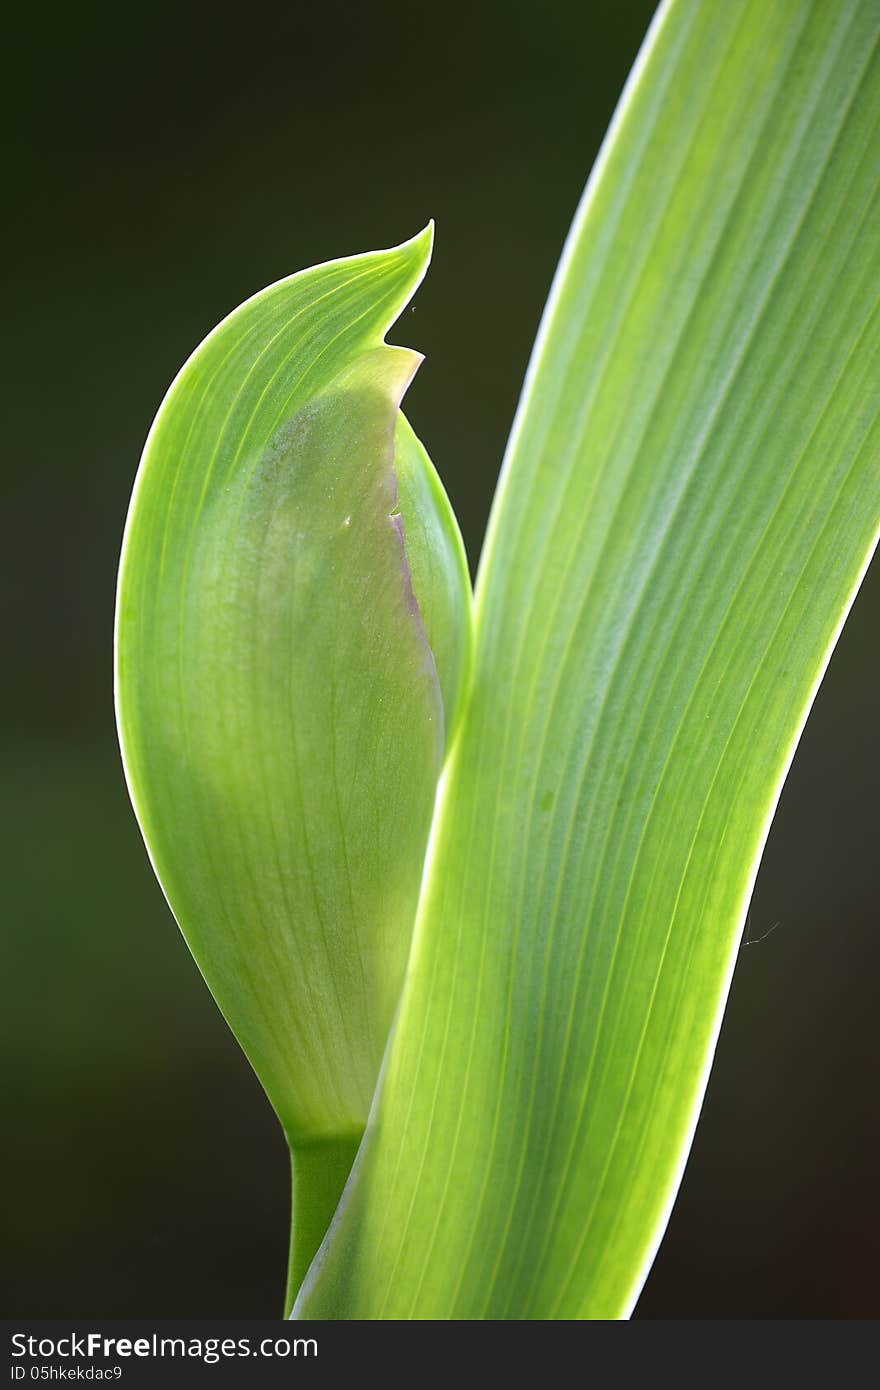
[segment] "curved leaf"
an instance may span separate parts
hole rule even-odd
[[[458,668],[469,637],[468,593],[449,598],[443,587],[462,578],[454,566],[408,566],[403,530],[437,526],[437,505],[407,498],[402,524],[392,458],[400,398],[420,358],[408,350],[384,346],[383,335],[421,280],[430,250],[430,230],[397,249],[325,264],[274,285],[237,309],[201,344],[170,389],[151,431],[133,496],[120,569],[116,635],[118,723],[130,791],[158,877],[200,967],[296,1147],[340,1139],[350,1151],[363,1129],[405,965],[443,745],[443,702],[418,603],[444,636],[442,659]],[[467,614],[457,642],[449,623]]]
[[[820,678],[876,540],[880,506],[880,428],[878,424],[880,217],[877,194],[880,8],[871,0],[741,0],[724,6],[677,0],[660,8],[574,223],[529,370],[480,569],[473,695],[445,780],[404,995],[373,1116],[335,1223],[307,1279],[296,1310],[304,1317],[479,1318],[617,1317],[630,1311],[664,1225],[693,1133],[758,859],[790,759]]]

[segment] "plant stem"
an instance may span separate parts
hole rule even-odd
[[[283,1316],[289,1316],[298,1291],[310,1264],[326,1233],[352,1166],[360,1141],[360,1135],[350,1135],[303,1143],[290,1143],[292,1186],[291,1230],[287,1282]]]

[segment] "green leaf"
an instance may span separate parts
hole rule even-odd
[[[406,961],[444,742],[442,690],[459,702],[470,637],[470,594],[460,537],[429,460],[399,422],[399,400],[420,359],[413,351],[384,345],[384,333],[418,286],[430,253],[431,230],[394,250],[328,263],[282,281],[237,308],[199,347],[171,386],[148,439],[129,514],[120,569],[116,640],[117,719],[131,795],[160,883],[211,990],[262,1082],[294,1149],[303,1152],[299,1182],[300,1226],[310,1257],[326,1226],[366,1119]],[[321,1145],[334,1155],[330,1183],[321,1171],[313,1200],[304,1193]],[[427,567],[420,552],[425,534],[443,535],[446,549]],[[393,458],[395,437],[404,440],[406,484],[399,500]]]
[[[759,856],[805,716],[875,543],[880,519],[878,126],[880,122],[879,7],[873,0],[740,0],[724,5],[677,0],[659,10],[575,220],[529,369],[480,568],[472,697],[439,802],[407,981],[372,1118],[336,1220],[304,1286],[296,1312],[307,1318],[615,1318],[631,1310],[667,1218],[695,1125]]]

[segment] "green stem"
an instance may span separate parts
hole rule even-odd
[[[292,1204],[290,1246],[284,1316],[289,1317],[294,1301],[310,1264],[326,1233],[352,1166],[360,1141],[360,1135],[330,1138],[309,1143],[290,1143],[292,1182]]]

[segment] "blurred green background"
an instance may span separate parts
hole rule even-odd
[[[46,1316],[273,1315],[279,1311],[287,1239],[288,1179],[284,1146],[269,1109],[198,976],[153,879],[127,799],[116,749],[111,693],[111,633],[116,562],[126,506],[143,439],[162,394],[184,358],[220,317],[263,284],[322,259],[396,243],[437,217],[436,257],[427,282],[391,337],[428,355],[406,405],[447,483],[474,562],[533,335],[568,223],[653,7],[637,0],[419,5],[292,4],[114,7],[104,4],[10,13],[6,88],[10,105],[4,300],[5,463],[2,469],[7,660],[2,683],[3,998],[3,1315]],[[875,735],[880,570],[869,577],[832,664],[784,794],[751,907],[750,934],[773,933],[742,952],[707,1102],[677,1208],[637,1313],[649,1317],[858,1317],[878,1314],[878,1123],[876,809],[880,788],[880,743]]]

